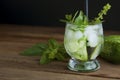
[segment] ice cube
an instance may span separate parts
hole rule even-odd
[[[73,31],[70,29],[66,29],[65,33],[65,37],[68,39],[71,39],[73,36]]]
[[[88,46],[92,47],[96,47],[99,42],[99,36],[93,33],[90,33],[87,39],[88,39]]]
[[[95,31],[99,34],[97,35],[103,35],[103,31],[102,24],[96,24],[98,25],[94,25],[92,26],[94,31]]]
[[[75,39],[79,39],[83,37],[83,33],[80,31],[75,31],[74,33],[74,37]]]
[[[87,28],[85,30],[84,34],[88,41],[88,46],[93,47],[97,46],[97,45],[99,42],[99,28],[101,28],[97,25],[91,25],[87,26]]]
[[[93,28],[91,26],[87,26],[85,29],[84,35],[87,37],[91,32],[92,30],[93,32]]]

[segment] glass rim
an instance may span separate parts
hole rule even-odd
[[[69,24],[77,26],[81,26],[73,23],[67,22],[66,22],[66,25]],[[92,25],[98,25],[103,23],[101,21],[100,23],[94,24],[89,24],[85,26]]]

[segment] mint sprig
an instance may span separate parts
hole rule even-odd
[[[108,11],[111,7],[111,6],[108,2],[98,14],[98,17],[94,18],[93,24],[94,23],[95,24],[99,23],[103,21],[103,17],[105,14],[106,16]]]
[[[20,53],[21,55],[28,56],[41,56],[43,51],[45,50],[46,47],[47,49],[47,44],[45,43],[38,43],[34,45],[29,48],[26,49]]]
[[[103,17],[105,14],[106,16],[108,11],[111,7],[111,6],[108,2],[104,7],[103,5],[103,9],[99,12],[97,18],[96,16],[93,20],[89,20],[87,16],[86,16],[81,9],[80,13],[78,10],[74,15],[73,17],[72,14],[69,14],[65,15],[65,19],[61,19],[60,21],[73,24],[78,25],[78,27],[82,27],[80,28],[84,29],[86,25],[93,24],[93,25],[96,24],[103,22]]]
[[[84,11],[79,11],[81,12],[77,11],[74,15],[75,16],[70,15],[72,14],[68,15],[69,14],[65,15],[66,20],[62,19],[59,21],[65,22],[71,24],[77,25],[78,26],[71,29],[73,30],[77,30],[84,31],[84,29],[86,26],[87,24],[88,26],[88,20],[87,16],[82,12]]]
[[[63,44],[59,44],[55,39],[51,39],[49,40],[45,43],[38,43],[29,48],[26,49],[20,53],[21,55],[26,56],[40,56],[40,62],[39,60],[40,64],[46,64],[51,62],[52,61],[56,60],[63,61],[67,58],[69,57],[65,50],[64,45]]]
[[[79,25],[83,24],[81,25],[88,23],[88,19],[87,16],[82,12],[84,11],[79,11],[81,12],[77,11],[74,15],[73,17],[72,14],[67,14],[65,15],[65,19],[62,19],[59,21],[63,22],[70,23],[78,25]]]

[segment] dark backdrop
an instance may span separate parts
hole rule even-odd
[[[0,0],[0,23],[14,24],[27,25],[31,25],[54,26],[64,26],[65,24],[66,23],[62,23],[58,20],[64,18],[65,13],[66,14],[73,13],[73,14],[78,10],[85,10],[85,0]],[[104,5],[109,2],[112,6],[111,10],[109,11],[107,16],[104,17],[105,22],[103,23],[104,27],[104,29],[109,29],[120,30],[120,25],[119,27],[120,20],[119,22],[120,16],[120,7],[119,0],[89,0],[89,18],[91,19],[96,16],[97,16],[97,13],[102,9],[103,5]]]

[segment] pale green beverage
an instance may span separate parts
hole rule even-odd
[[[99,65],[96,65],[97,61],[96,63],[96,59],[100,52],[102,48],[104,40],[103,39],[103,30],[101,22],[100,24],[90,25],[86,25],[86,28],[82,29],[81,30],[79,26],[78,28],[78,25],[71,24],[67,23],[66,26],[64,40],[64,45],[67,52],[71,57],[71,60],[69,62],[69,67],[70,69],[74,69],[75,67],[76,61],[80,63],[80,64],[84,62],[86,62],[86,65],[92,65],[90,66],[85,67],[85,64],[84,66],[83,64],[84,68],[80,68],[83,70],[86,69],[86,71],[87,71],[98,68]],[[80,69],[75,69],[75,71],[79,71],[81,69],[79,68]],[[92,64],[87,64],[90,63]]]

